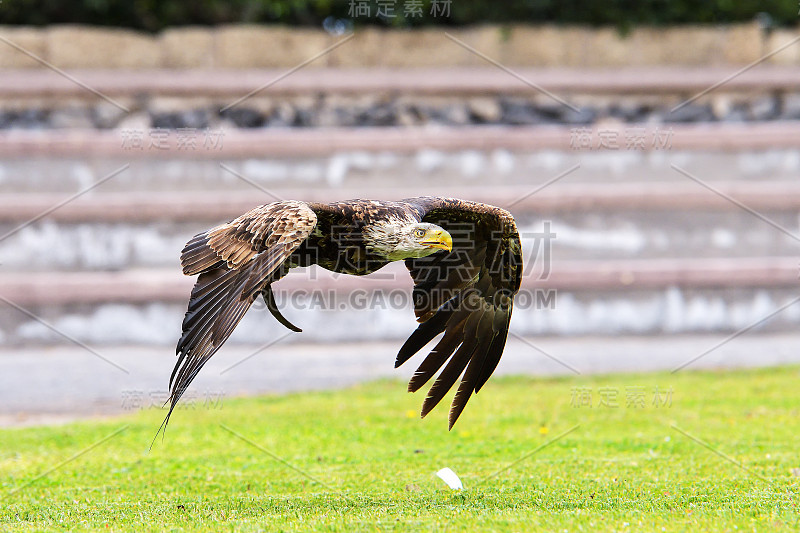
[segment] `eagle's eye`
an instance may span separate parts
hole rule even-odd
[[[413,235],[417,238],[421,238],[425,236],[426,232],[424,229],[418,228],[414,230]]]

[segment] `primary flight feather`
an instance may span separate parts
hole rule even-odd
[[[364,276],[394,261],[404,260],[414,282],[413,298],[418,327],[399,350],[395,364],[397,368],[442,332],[442,337],[418,368],[409,383],[409,392],[419,390],[442,368],[423,403],[422,417],[433,409],[461,375],[461,380],[449,413],[449,428],[453,426],[473,392],[477,393],[494,371],[505,346],[514,298],[520,287],[522,260],[518,231],[512,215],[505,210],[484,204],[448,198],[422,197],[393,202],[355,200],[326,204],[286,200],[259,206],[229,222],[195,236],[185,245],[180,258],[185,275],[200,275],[192,291],[177,348],[178,360],[170,378],[170,407],[164,426],[183,393],[209,358],[222,346],[256,298],[261,294],[272,315],[290,330],[301,331],[278,312],[271,286],[292,268],[315,264],[335,272]]]

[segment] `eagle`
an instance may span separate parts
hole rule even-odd
[[[279,312],[271,286],[294,268],[315,265],[334,272],[361,276],[369,274],[394,261],[403,260],[414,282],[412,297],[418,325],[398,351],[394,368],[399,367],[441,333],[442,337],[422,362],[409,382],[408,390],[415,393],[444,366],[428,392],[420,414],[425,418],[463,374],[449,413],[449,430],[455,424],[473,392],[478,392],[496,368],[506,343],[515,294],[519,291],[523,267],[519,234],[513,216],[506,210],[485,204],[452,198],[420,197],[396,201],[354,200],[330,203],[280,201],[258,206],[235,219],[192,237],[180,253],[184,275],[199,276],[192,290],[176,351],[178,359],[170,378],[169,411],[163,423],[164,429],[178,401],[206,362],[218,351],[260,294],[272,315],[289,330],[301,331]]]

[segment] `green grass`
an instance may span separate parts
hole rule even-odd
[[[383,381],[345,390],[225,401],[212,409],[183,409],[175,413],[165,439],[146,451],[164,412],[149,409],[120,418],[47,427],[0,430],[0,530],[85,529],[117,530],[368,531],[382,530],[529,531],[537,529],[578,531],[619,530],[677,531],[798,529],[800,523],[797,506],[800,460],[800,373],[796,367],[738,372],[625,375],[555,379],[495,378],[470,403],[456,427],[448,433],[443,405],[422,422],[416,415],[423,396],[406,394],[403,383]],[[451,491],[433,473],[449,465],[464,481],[465,491]],[[598,406],[601,391],[617,391],[618,407]],[[671,402],[653,404],[654,388],[672,391]],[[644,407],[626,406],[628,396],[641,398],[632,387],[644,387]],[[591,392],[593,407],[577,406],[581,390]],[[223,425],[263,448],[266,452],[230,433]],[[714,447],[711,451],[679,430]],[[119,431],[90,451],[86,448]],[[84,450],[83,455],[49,471]],[[271,457],[275,454],[300,472]]]

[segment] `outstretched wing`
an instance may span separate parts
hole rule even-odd
[[[180,398],[199,371],[228,338],[260,292],[266,290],[273,274],[307,238],[316,225],[316,215],[306,203],[294,201],[281,201],[260,206],[229,222],[197,235],[186,244],[181,255],[182,271],[188,275],[200,274],[191,294],[187,312],[183,320],[182,333],[176,351],[179,358],[170,378],[170,408],[164,426]]]
[[[414,282],[413,297],[417,319],[421,323],[400,349],[395,366],[402,364],[443,331],[443,336],[420,365],[409,383],[410,393],[420,389],[444,365],[423,403],[421,415],[425,416],[434,408],[462,374],[462,378],[449,413],[449,427],[452,428],[473,392],[478,392],[496,368],[505,346],[513,305],[513,298],[520,288],[522,269],[521,248],[516,224],[511,214],[502,209],[483,204],[448,198],[424,197],[404,200],[419,213],[422,220],[442,226],[453,236],[453,250],[448,253],[438,253],[422,258],[405,260]]]

